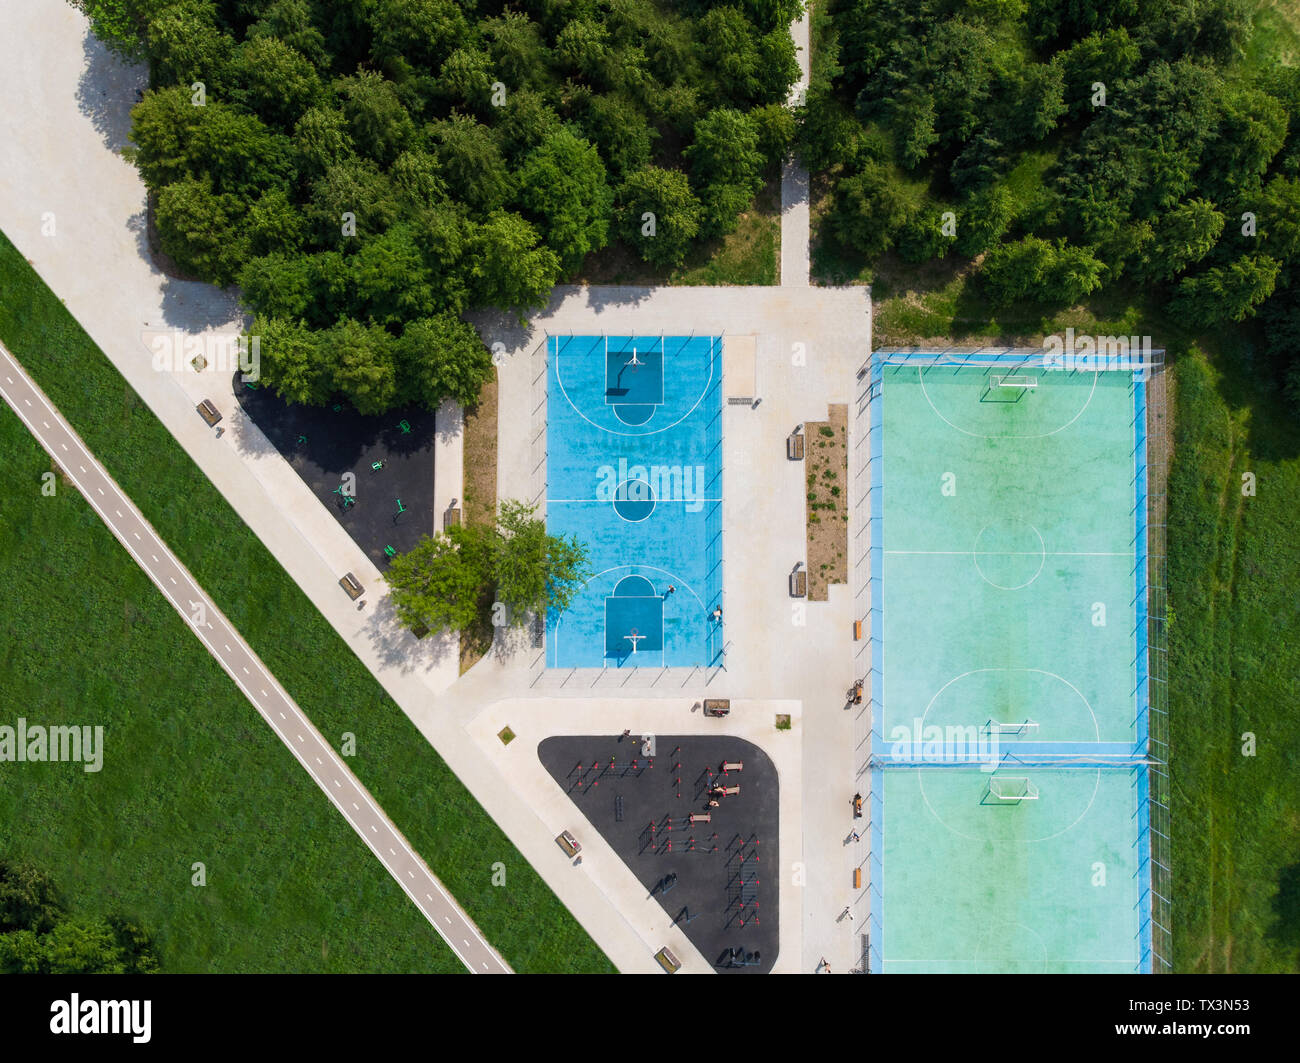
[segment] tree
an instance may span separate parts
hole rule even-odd
[[[333,166],[355,156],[355,149],[349,129],[348,119],[339,109],[318,104],[305,112],[295,125],[294,134],[295,147],[305,170],[313,176],[322,175]]]
[[[1216,266],[1199,275],[1183,277],[1171,303],[1171,311],[1200,328],[1211,328],[1231,322],[1238,322],[1253,314],[1258,306],[1272,294],[1280,271],[1280,262],[1266,255],[1244,255],[1225,266]]]
[[[255,255],[278,254],[293,254],[300,250],[305,239],[307,224],[305,219],[284,189],[277,188],[267,192],[250,204],[245,220],[247,231],[247,245],[250,253]]]
[[[0,971],[7,973],[68,974],[116,974],[149,973],[157,970],[157,962],[147,937],[132,924],[92,917],[71,916],[61,919],[46,933],[22,930],[0,935]]]
[[[182,84],[187,87],[195,81],[203,82],[210,90],[226,79],[227,68],[235,49],[235,40],[217,28],[217,6],[209,0],[176,0],[156,10],[148,20],[146,32],[147,48],[155,83],[163,85]]]
[[[430,408],[436,408],[443,399],[450,399],[463,407],[473,406],[477,402],[482,386],[495,372],[491,356],[472,326],[449,312],[430,317],[409,322],[396,345],[398,365],[405,382],[403,391],[410,393],[415,400]]]
[[[1206,256],[1214,246],[1223,230],[1225,222],[1224,215],[1214,208],[1214,204],[1204,199],[1194,199],[1181,204],[1162,216],[1158,216],[1152,229],[1153,240],[1137,270],[1144,277],[1155,280],[1170,280]]]
[[[326,359],[322,350],[321,334],[312,330],[300,321],[259,317],[254,320],[250,335],[258,338],[260,383],[270,388],[285,401],[305,405],[323,405],[334,391],[334,366]]]
[[[588,92],[575,95],[575,106],[579,111],[579,122],[585,136],[597,146],[613,174],[619,177],[624,177],[648,165],[653,139],[659,134],[647,124],[646,117],[634,103],[621,96],[596,95]]]
[[[436,155],[449,187],[456,196],[481,211],[489,212],[503,205],[511,189],[511,181],[504,161],[490,129],[469,116],[454,114],[451,119],[436,123],[431,128],[436,144]]]
[[[954,231],[944,225],[941,211],[937,206],[912,216],[902,227],[898,240],[899,255],[907,262],[920,263],[943,258],[955,241],[955,235],[949,235]]]
[[[484,595],[490,591],[493,529],[475,525],[455,525],[446,532],[423,537],[413,549],[392,559],[385,575],[394,609],[400,621],[409,628],[427,627],[444,630],[462,631],[473,627],[479,615]]]
[[[1017,300],[1062,304],[1071,304],[1100,287],[1106,266],[1092,254],[1090,249],[1067,246],[1062,239],[1053,243],[1031,236],[1015,242],[998,245],[985,258],[982,273],[986,288],[996,303],[1006,305]]]
[[[452,0],[375,0],[369,21],[374,34],[373,53],[375,59],[386,64],[398,59],[404,60],[408,68],[423,69],[436,69],[455,47],[467,37],[469,30],[467,21],[461,7]]]
[[[714,74],[717,84],[713,94],[718,100],[747,101],[755,99],[760,93],[762,85],[759,75],[761,61],[756,30],[737,6],[724,5],[711,8],[700,21],[698,37],[700,49],[713,59]]]
[[[253,37],[239,45],[231,65],[232,78],[239,87],[233,95],[270,124],[290,129],[321,93],[321,81],[311,61],[283,41],[273,37]]]
[[[692,191],[685,175],[679,171],[647,167],[631,174],[621,186],[618,196],[618,227],[620,236],[646,261],[658,266],[676,266],[681,264],[700,230],[702,211],[701,204]]]
[[[558,277],[560,266],[557,256],[551,249],[543,245],[535,228],[517,214],[498,209],[472,234],[469,272],[471,289],[478,303],[505,309],[516,308],[521,310],[544,305]]]
[[[700,189],[704,220],[702,231],[709,236],[721,235],[734,230],[738,213],[746,208],[762,184],[762,169],[766,160],[759,149],[757,128],[748,115],[732,108],[719,108],[712,111],[696,125],[696,141],[685,152],[691,165],[696,187]]]
[[[1013,198],[1008,190],[997,184],[978,191],[958,213],[958,223],[955,247],[959,253],[972,258],[989,250],[1005,235],[1015,216]]]
[[[391,162],[414,132],[414,123],[399,98],[392,83],[375,71],[361,71],[351,77],[339,79],[336,88],[343,102],[343,112],[348,119],[351,136],[360,151],[384,165]]]
[[[523,13],[506,10],[498,17],[484,20],[481,24],[482,32],[494,68],[507,86],[537,85],[547,79],[548,52],[541,28]]]
[[[434,309],[434,295],[413,227],[406,223],[397,223],[379,235],[367,238],[356,252],[347,258],[352,307],[357,314],[381,325],[398,326],[407,319],[431,314]]]
[[[500,504],[494,562],[498,600],[506,605],[511,626],[521,626],[529,613],[541,615],[550,609],[560,613],[567,608],[589,576],[586,547],[573,536],[563,537],[548,535],[544,522],[534,516],[535,507],[517,501],[507,500]]]
[[[29,930],[39,934],[50,930],[62,915],[63,906],[51,876],[41,868],[23,861],[7,859],[0,861],[0,934],[7,934],[16,930]]]
[[[324,362],[333,366],[333,386],[349,397],[356,409],[363,414],[377,414],[389,409],[399,397],[393,336],[379,326],[362,324],[352,319],[345,319],[319,335],[320,349]]]
[[[92,34],[116,54],[129,62],[138,62],[145,54],[145,29],[155,11],[171,0],[70,0],[72,6],[88,17]]]
[[[475,47],[460,47],[453,51],[442,65],[438,78],[439,94],[453,107],[464,108],[481,113],[489,113],[493,110],[492,97],[492,87],[496,78],[491,59],[489,55]]]
[[[232,282],[246,256],[247,231],[238,227],[243,218],[243,205],[237,195],[213,193],[210,180],[187,177],[162,189],[159,195],[155,217],[160,247],[182,270],[223,287]]]
[[[576,272],[587,254],[606,246],[614,196],[607,183],[605,168],[595,147],[566,129],[551,136],[526,158],[520,172],[520,202],[537,219],[548,245],[556,253],[564,274]]]
[[[878,255],[892,247],[899,232],[912,215],[914,207],[906,191],[885,166],[869,161],[861,172],[840,182],[836,195],[832,224],[839,239],[846,245],[866,255]]]

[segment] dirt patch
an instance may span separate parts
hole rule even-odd
[[[483,384],[475,407],[465,409],[463,440],[463,499],[464,519],[468,525],[491,525],[495,522],[497,502],[498,378],[496,372]],[[474,627],[461,633],[459,658],[460,674],[464,673],[484,656],[491,647],[494,635],[491,619],[492,602],[490,594],[480,607],[478,620]]]
[[[807,544],[808,600],[827,601],[830,583],[847,583],[848,501],[847,448],[847,404],[830,404],[828,408],[828,420],[821,422],[807,422],[804,427],[805,438],[806,536]]]

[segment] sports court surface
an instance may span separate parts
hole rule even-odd
[[[708,666],[719,658],[722,646],[721,453],[721,339],[716,337],[612,336],[548,337],[546,524],[551,535],[573,535],[587,546],[593,574],[566,611],[548,616],[546,664],[562,668]]]
[[[1150,968],[1147,772],[1145,385],[1133,371],[1052,371],[1018,353],[959,364],[960,356],[878,352],[873,367],[872,462],[873,722],[870,782],[872,811],[872,969],[888,972],[1138,971]]]

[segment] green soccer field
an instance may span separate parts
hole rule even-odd
[[[878,556],[873,566],[880,652],[873,741],[873,818],[879,821],[873,873],[881,897],[873,927],[884,971],[1135,971],[1142,965],[1145,771],[1112,764],[1142,748],[1146,738],[1139,678],[1138,536],[1145,534],[1134,468],[1140,406],[1131,374],[918,365],[883,364],[875,439]],[[1033,794],[1014,801],[997,796],[1019,786]],[[977,762],[990,768],[933,766],[933,762]]]

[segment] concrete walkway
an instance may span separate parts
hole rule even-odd
[[[782,286],[793,287],[807,286],[810,282],[810,185],[808,172],[794,154],[783,163],[781,186],[781,245],[780,282]],[[800,78],[791,90],[788,102],[791,107],[802,105],[808,87],[810,64],[810,38],[809,13],[807,9],[790,29],[798,51]]]

